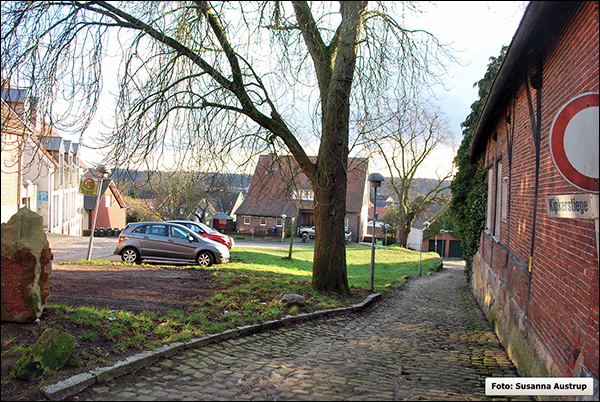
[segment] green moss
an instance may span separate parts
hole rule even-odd
[[[15,376],[20,379],[25,380],[32,380],[57,371],[68,361],[76,344],[75,338],[68,333],[54,329],[46,329],[30,351],[15,363]]]

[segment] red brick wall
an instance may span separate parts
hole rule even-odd
[[[272,217],[265,217],[266,221],[266,225],[260,225],[261,217],[238,215],[236,221],[236,230],[241,233],[247,233],[249,234],[253,232],[257,235],[264,235],[270,233],[270,227],[277,227],[277,235],[281,235],[282,227],[276,225],[276,218]],[[362,236],[357,239],[357,229],[361,229],[359,220],[360,216],[357,214],[347,213],[348,225],[348,230],[352,232],[351,241],[354,242],[362,241]],[[292,224],[290,219],[286,219],[286,233],[288,226]],[[250,218],[250,224],[245,224],[245,218]]]
[[[98,209],[98,216],[95,227],[98,228],[117,228],[122,230],[127,225],[126,220],[126,209],[121,207],[116,199],[114,194],[111,191],[107,190],[105,194],[101,197]],[[90,211],[90,220],[89,227],[93,227],[94,211]],[[110,206],[106,208],[106,198],[108,194],[110,197]]]
[[[261,218],[252,216],[248,218],[250,218],[250,224],[245,224],[244,218],[249,216],[238,215],[236,223],[237,231],[244,233],[250,233],[254,232],[254,234],[259,235],[265,235],[269,234],[270,228],[275,226],[277,229],[277,234],[281,236],[281,227],[276,226],[277,219],[273,217],[265,217],[266,223],[264,226],[260,224]],[[285,223],[289,223],[289,221]]]
[[[539,193],[537,199],[537,220],[534,229],[533,218],[535,195],[535,148],[525,83],[521,85],[496,126],[497,140],[490,133],[484,162],[494,170],[492,211],[501,209],[495,206],[496,173],[498,160],[502,161],[503,176],[508,178],[510,199],[508,220],[500,224],[500,235],[497,239],[485,231],[481,237],[480,257],[500,282],[553,362],[550,372],[555,375],[570,376],[579,369],[575,362],[582,356],[584,365],[598,379],[599,288],[599,274],[594,223],[592,219],[563,219],[547,217],[546,195],[586,194],[567,182],[555,167],[550,151],[549,140],[551,125],[559,109],[572,98],[584,92],[599,90],[599,67],[598,2],[586,2],[570,22],[543,61],[542,111],[542,125],[539,176]],[[514,127],[514,142],[512,152],[512,165],[509,170],[508,133]],[[527,269],[533,241],[532,273]],[[535,109],[536,90],[530,87],[531,95]],[[505,120],[510,115],[510,126]],[[528,297],[529,278],[531,290]]]

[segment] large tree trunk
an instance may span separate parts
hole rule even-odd
[[[315,224],[315,241],[312,284],[313,288],[318,291],[331,290],[350,295],[350,291],[347,278],[344,231],[346,208],[347,167],[347,136],[339,135],[340,141],[327,146],[323,154],[320,154],[316,178],[313,184],[315,196],[314,218]],[[345,122],[349,122],[346,117]]]
[[[406,248],[410,229],[408,231],[406,228],[403,224],[402,222],[398,222],[396,226],[396,244],[400,246]]]
[[[315,290],[321,291],[330,290],[350,295],[350,290],[347,279],[344,228],[346,209],[346,194],[347,182],[350,96],[356,60],[358,42],[362,22],[362,14],[366,7],[366,2],[341,2],[342,22],[338,34],[337,50],[334,55],[322,47],[314,46],[313,38],[305,32],[305,39],[309,45],[317,73],[321,95],[322,127],[322,136],[317,161],[316,172],[311,179],[315,196],[315,243],[312,285]],[[331,71],[331,59],[323,56],[327,54],[335,57],[334,67]]]

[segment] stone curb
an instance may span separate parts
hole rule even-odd
[[[282,319],[268,321],[264,323],[239,327],[216,334],[200,338],[196,338],[184,343],[178,342],[167,345],[155,350],[142,352],[117,362],[113,365],[94,369],[86,373],[82,373],[59,382],[55,384],[41,387],[40,391],[49,400],[58,401],[78,393],[90,386],[110,381],[116,378],[133,372],[150,365],[161,359],[167,358],[183,350],[200,347],[234,338],[250,335],[282,327],[291,324],[343,313],[359,312],[383,297],[379,292],[368,296],[361,302],[346,308],[319,310],[315,312],[283,317]]]

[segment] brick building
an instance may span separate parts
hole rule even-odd
[[[488,96],[470,148],[472,161],[481,158],[489,169],[487,222],[473,266],[473,292],[492,323],[499,337],[522,376],[537,377],[591,376],[595,378],[594,400],[598,400],[599,321],[598,210],[598,136],[599,45],[598,2],[530,2]],[[578,209],[577,213],[561,210],[557,205]]]
[[[84,229],[86,233],[91,232],[92,228],[99,229],[99,235],[110,229],[114,232],[115,228],[119,231],[123,229],[127,224],[126,220],[127,216],[127,206],[116,186],[112,179],[100,179],[101,175],[96,169],[90,169],[86,172],[85,177],[93,177],[102,183],[99,202],[97,209],[96,209],[97,195],[84,195],[84,203],[83,208],[86,213],[84,217]],[[99,215],[95,218],[95,212]],[[109,236],[113,234],[106,234]]]
[[[314,226],[314,196],[312,185],[291,156],[285,156],[276,158],[272,155],[261,155],[253,176],[248,195],[237,210],[236,230],[240,232],[255,233],[260,235],[269,234],[281,235],[282,230],[292,227],[292,221],[299,207],[297,226]],[[357,242],[362,241],[366,231],[369,191],[367,179],[368,163],[367,158],[348,158],[348,166],[346,211],[346,230],[352,232],[352,241]]]

